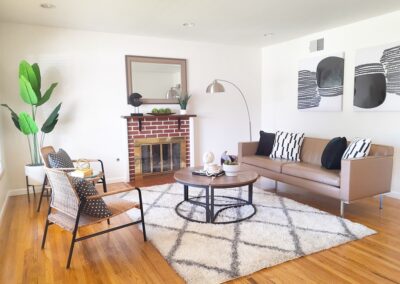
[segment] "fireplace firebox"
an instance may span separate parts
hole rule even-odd
[[[186,167],[186,141],[185,137],[168,137],[164,138],[148,138],[136,139],[134,148],[135,168],[135,175],[148,175],[171,172],[178,170],[178,169]]]

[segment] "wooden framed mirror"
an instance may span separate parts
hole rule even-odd
[[[157,57],[150,57],[125,55],[126,68],[127,90],[127,96],[133,93],[138,93],[142,95],[143,104],[177,104],[179,95],[187,93],[186,59],[163,58]]]

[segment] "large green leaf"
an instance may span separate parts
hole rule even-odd
[[[36,72],[35,72],[33,67],[27,62],[27,61],[23,60],[20,62],[19,69],[19,77],[23,76],[27,79],[35,93],[37,97],[39,100],[41,96],[40,91],[40,86],[39,82],[40,78],[37,78]],[[39,77],[40,75],[40,70],[39,72]],[[38,66],[34,68],[36,69]]]
[[[43,125],[41,129],[42,132],[46,133],[50,133],[54,128],[58,121],[59,111],[61,107],[61,102],[53,111],[49,116]]]
[[[35,122],[30,115],[24,112],[21,112],[19,115],[19,124],[22,132],[26,135],[35,134],[38,132],[38,128]]]
[[[19,79],[20,91],[21,99],[22,97],[23,101],[31,105],[35,105],[38,103],[38,99],[35,92],[32,87],[30,83],[26,78],[24,75],[21,75]]]
[[[19,119],[17,113],[16,113],[6,104],[1,104],[1,106],[8,108],[11,113],[11,118],[15,126],[18,130],[21,130],[19,123]]]
[[[43,97],[41,97],[41,98],[37,104],[37,106],[39,106],[45,103],[49,100],[54,89],[57,85],[59,83],[53,83],[45,93]]]
[[[41,88],[41,75],[39,65],[37,63],[33,63],[35,64],[32,64],[32,68],[35,74],[37,80],[39,92]]]

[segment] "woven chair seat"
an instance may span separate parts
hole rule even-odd
[[[139,203],[127,201],[118,197],[114,196],[107,196],[102,198],[113,215],[106,218],[98,218],[90,216],[85,214],[81,214],[79,221],[79,227],[81,227],[97,223],[116,216],[129,210],[135,208],[139,209],[140,207]],[[60,211],[54,211],[47,216],[49,221],[58,225],[64,229],[72,232],[74,230],[75,222],[76,218],[64,213]]]

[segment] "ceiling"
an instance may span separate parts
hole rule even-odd
[[[400,9],[400,0],[394,0],[111,0],[0,0],[0,21],[105,32],[134,34],[139,35],[231,44],[263,46],[287,40],[311,33],[316,32],[391,12]],[[50,3],[57,6],[52,9],[44,9],[40,7],[40,3]],[[194,27],[190,28],[182,26],[186,22],[196,23]],[[272,32],[273,36],[263,36]]]

